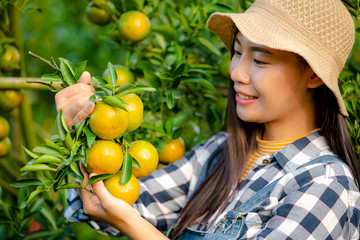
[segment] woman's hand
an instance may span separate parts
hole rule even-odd
[[[95,103],[88,101],[90,97],[95,94],[95,90],[90,84],[91,80],[91,76],[89,72],[84,71],[76,84],[70,86],[65,88],[58,92],[55,96],[56,107],[58,112],[62,109],[64,116],[65,120],[69,129],[74,125],[79,123],[86,119],[93,110],[95,106]]]
[[[90,177],[96,175],[92,173],[89,176],[82,164],[81,168],[84,174],[84,179],[82,186],[86,187],[89,191],[82,189],[78,191],[83,202],[84,213],[92,217],[110,225],[118,229],[118,230],[132,239],[144,240],[151,239],[167,239],[164,235],[148,222],[142,218],[137,210],[125,202],[111,195],[105,187],[103,181],[99,181],[91,185],[87,185]]]

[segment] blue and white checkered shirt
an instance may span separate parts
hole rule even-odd
[[[288,145],[281,150],[270,155],[260,157],[246,178],[242,181],[240,190],[234,190],[225,212],[230,210],[249,199],[259,190],[277,178],[282,177],[268,197],[267,204],[255,212],[251,212],[246,216],[245,223],[249,229],[242,239],[359,239],[360,203],[360,194],[349,169],[346,164],[340,163],[312,164],[295,171],[299,167],[317,156],[333,154],[326,142],[319,132],[314,132]],[[182,209],[186,204],[196,187],[199,175],[204,165],[208,160],[210,155],[220,148],[223,143],[227,141],[227,133],[221,132],[204,143],[197,146],[189,153],[180,160],[166,167],[156,171],[149,176],[140,180],[140,197],[133,206],[137,209],[144,218],[160,230],[165,231],[176,222]],[[114,236],[122,235],[117,229],[90,218],[83,212],[82,203],[76,190],[71,190],[67,200],[68,204],[64,212],[66,219],[76,222],[87,222],[90,226],[99,231]],[[211,232],[218,221],[225,214],[220,214],[214,225],[202,223],[190,227],[199,230]]]

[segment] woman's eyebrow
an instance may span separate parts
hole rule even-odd
[[[254,52],[261,52],[267,54],[272,55],[274,54],[265,48],[261,46],[252,46],[254,47],[250,47],[250,50]],[[236,42],[240,45],[238,46],[242,46],[242,44],[241,44],[239,39],[236,36],[235,38],[235,42]]]

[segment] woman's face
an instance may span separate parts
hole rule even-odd
[[[301,65],[299,59],[296,54],[284,51],[276,50],[253,43],[238,32],[234,45],[234,53],[230,65],[230,72],[231,78],[234,83],[236,106],[236,113],[241,120],[248,122],[264,123],[265,127],[276,127],[281,128],[287,126],[291,129],[291,126],[295,127],[303,121],[309,121],[303,118],[313,115],[314,111],[314,105],[312,95],[308,88],[309,80],[314,75],[310,67]]]

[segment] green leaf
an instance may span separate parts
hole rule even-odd
[[[110,77],[112,87],[115,88],[117,81],[117,75],[114,65],[110,62],[108,62],[108,70]]]
[[[115,96],[104,96],[102,100],[105,103],[114,107],[117,107],[126,111],[127,111],[127,110],[124,104],[127,104],[124,101],[119,98]]]
[[[173,118],[170,118],[166,119],[166,120],[164,124],[164,128],[166,133],[171,136],[173,132],[174,121]]]
[[[75,125],[76,139],[77,141],[81,135],[82,135],[84,127],[85,127],[86,123],[85,119],[84,121],[83,121],[80,123]]]
[[[67,148],[68,149],[71,151],[73,149],[74,143],[70,133],[67,133],[65,139],[65,145]]]
[[[212,52],[219,56],[221,55],[221,53],[218,47],[211,42],[205,38],[201,37],[197,38],[197,40],[204,46]]]
[[[116,95],[123,92],[127,90],[135,87],[135,84],[126,83],[120,86],[117,86],[115,90]]]
[[[36,179],[23,179],[19,180],[9,185],[12,187],[17,188],[21,188],[29,186],[37,186],[42,185],[42,182],[40,180]]]
[[[145,79],[150,85],[151,86],[155,88],[159,88],[161,85],[161,84],[158,77],[154,73],[153,71],[145,70],[144,71],[144,77]]]
[[[342,86],[343,92],[344,90],[344,94],[350,94],[355,91],[355,87],[354,86],[351,82],[347,82],[348,83],[344,83]]]
[[[49,165],[41,164],[33,164],[29,165],[26,165],[19,170],[24,171],[42,171],[47,170],[52,171],[56,171],[56,169],[48,166]]]
[[[141,123],[141,127],[144,128],[152,130],[156,132],[163,133],[163,130],[161,126],[155,126],[153,122],[148,122],[144,121]]]
[[[54,230],[58,230],[56,222],[56,219],[53,213],[49,207],[45,205],[44,207],[43,205],[40,211],[43,216],[49,221]]]
[[[56,126],[57,132],[62,142],[63,141],[65,140],[66,132],[67,132],[63,125],[61,118],[62,118],[63,114],[62,110],[60,110],[56,117]]]
[[[33,198],[37,196],[38,194],[45,191],[42,186],[38,186],[36,190],[32,192],[31,193],[27,199],[27,204],[29,204]]]
[[[37,153],[41,153],[46,155],[50,155],[55,157],[62,158],[63,156],[59,151],[48,146],[48,145],[41,144],[37,146],[32,150]]]
[[[41,80],[47,82],[60,82],[63,80],[56,74],[45,74],[41,76]]]
[[[135,0],[137,7],[138,10],[142,10],[144,7],[145,0]]]
[[[223,3],[216,3],[214,4],[209,4],[204,6],[204,8],[205,12],[209,14],[217,11],[220,12],[227,12],[231,13],[234,12],[234,9],[233,9],[229,6]]]
[[[46,146],[47,144],[48,146],[61,152],[61,150],[60,146],[55,143],[52,141],[48,139],[45,139]]]
[[[91,79],[93,83],[94,83],[98,86],[102,86],[108,84],[108,83],[104,78],[97,76],[96,77],[92,77]]]
[[[69,183],[62,185],[56,188],[59,189],[78,189],[82,188],[80,185],[72,183]]]
[[[199,84],[208,89],[213,91],[214,92],[218,93],[216,89],[211,82],[208,81],[202,78],[198,77],[191,77],[187,78],[184,78],[182,79],[181,84],[190,83],[195,83]]]
[[[166,103],[169,109],[171,109],[175,106],[176,102],[174,95],[174,89],[171,88],[167,90],[166,93]]]
[[[37,158],[40,156],[36,154],[29,150],[23,146],[22,147],[26,153],[27,154],[31,157],[33,158]]]
[[[59,58],[60,62],[60,68],[63,79],[68,86],[69,86],[76,83],[75,74],[75,68],[71,62],[66,59],[62,58]]]
[[[156,91],[156,89],[155,88],[143,85],[136,85],[136,87],[130,89],[125,91],[121,94],[121,96],[132,93],[150,92],[152,92]]]
[[[62,160],[60,158],[50,155],[46,155],[46,154],[41,156],[33,162],[35,163],[33,164],[44,164],[48,163],[49,164],[53,164],[58,165],[62,163]]]
[[[175,71],[173,78],[175,78],[182,74],[184,71],[186,67],[186,63],[185,62],[181,62],[176,68]]]
[[[177,36],[178,36],[176,29],[175,29],[169,25],[162,24],[164,25],[159,25],[151,28],[153,32],[159,33],[163,35],[166,38],[170,40],[177,40]]]
[[[51,239],[51,237],[55,236],[59,233],[56,231],[50,231],[44,230],[40,230],[35,232],[34,232],[27,234],[29,235],[24,236],[23,240],[30,240],[47,239]]]
[[[86,126],[83,131],[84,131],[86,138],[88,148],[90,148],[93,144],[95,142],[96,136],[95,134],[91,132],[88,126]]]
[[[120,178],[120,183],[122,186],[126,184],[130,179],[132,174],[132,157],[128,152],[126,148],[126,151],[124,155],[125,156],[124,158],[123,165]]]
[[[83,175],[80,168],[79,163],[78,161],[72,161],[72,163],[70,165],[71,170],[72,170],[75,175],[74,177],[79,180],[81,180],[82,183],[83,179]]]
[[[139,162],[134,158],[132,156],[132,167],[137,167],[135,168],[141,169]]]
[[[96,182],[107,179],[115,175],[111,173],[107,173],[109,174],[102,174],[94,176],[92,176],[89,180],[88,185],[90,185]]]
[[[181,136],[182,130],[182,128],[177,128],[175,131],[174,130],[171,138],[173,139],[177,139]]]
[[[80,62],[76,64],[75,64],[74,68],[75,66],[75,79],[78,80],[79,80],[79,79],[84,71],[85,71],[86,66],[87,62],[87,60]]]

